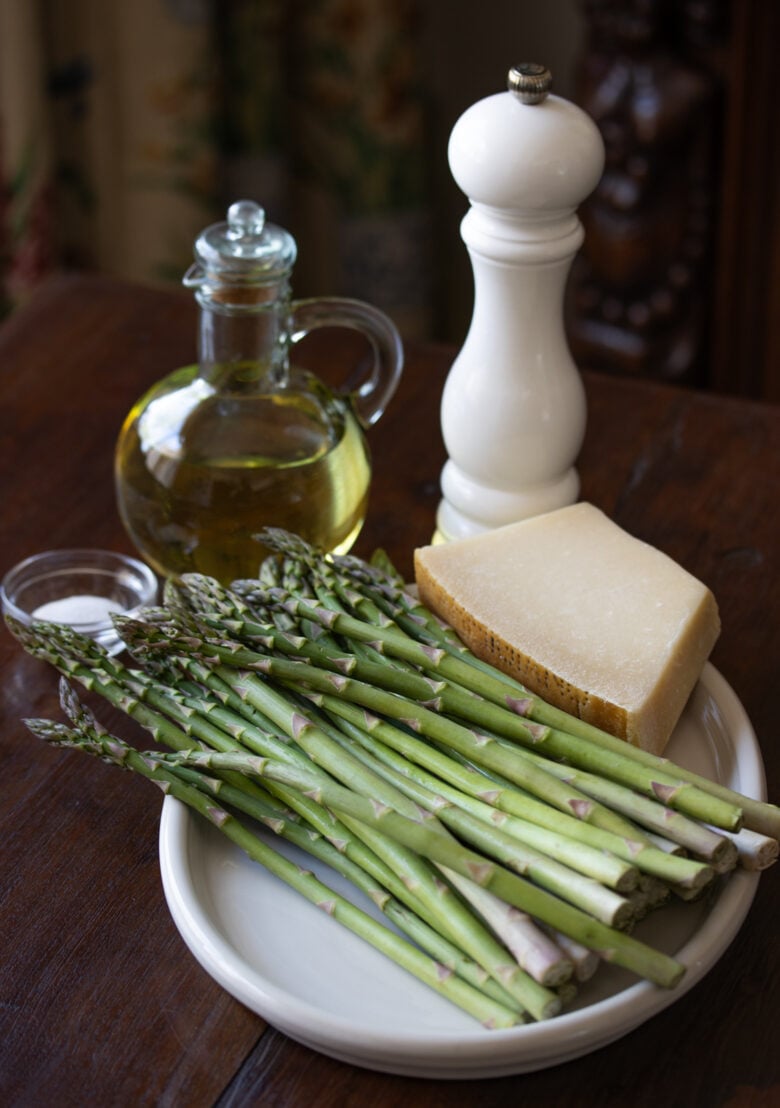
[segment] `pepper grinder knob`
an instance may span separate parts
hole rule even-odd
[[[442,396],[441,426],[448,457],[441,479],[443,497],[437,515],[437,538],[446,540],[474,534],[572,503],[580,492],[575,465],[586,427],[585,389],[568,347],[563,325],[563,294],[570,265],[585,236],[576,208],[595,187],[604,168],[604,145],[594,121],[574,104],[551,93],[551,74],[542,64],[526,63],[510,68],[506,91],[480,100],[465,111],[451,132],[448,153],[453,178],[471,202],[460,228],[473,267],[475,296],[471,323],[463,345],[450,370]]]
[[[552,76],[550,70],[544,66],[536,63],[521,63],[512,67],[509,71],[507,82],[508,89],[518,97],[523,104],[534,104],[542,102],[548,94],[552,84]]]

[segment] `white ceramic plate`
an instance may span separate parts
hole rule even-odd
[[[184,941],[206,971],[231,994],[291,1038],[327,1055],[364,1067],[411,1076],[458,1079],[500,1076],[544,1068],[582,1055],[619,1038],[678,999],[712,967],[735,936],[752,902],[759,878],[744,871],[735,872],[708,903],[667,906],[644,921],[635,934],[676,957],[688,968],[680,986],[666,991],[605,964],[582,990],[575,1007],[555,1019],[508,1030],[488,1031],[398,967],[247,858],[222,835],[174,799],[165,798],[161,825],[160,853],[163,884],[170,911]],[[670,758],[756,798],[765,799],[764,771],[754,732],[738,698],[709,663],[671,740]],[[276,839],[273,844],[304,863],[333,887],[371,912],[370,904],[345,881]]]

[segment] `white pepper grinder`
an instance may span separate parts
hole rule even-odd
[[[441,426],[448,457],[441,476],[442,499],[437,515],[437,542],[471,535],[567,505],[579,497],[579,479],[575,466],[585,432],[586,408],[583,384],[566,341],[563,320],[563,296],[570,265],[585,236],[576,208],[596,186],[604,167],[604,145],[593,119],[569,101],[550,94],[551,74],[544,66],[526,62],[509,70],[508,91],[483,98],[465,111],[451,133],[448,154],[452,176],[471,202],[460,228],[475,274],[473,315],[466,339],[448,374],[441,403]]]

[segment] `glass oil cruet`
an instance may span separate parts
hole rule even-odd
[[[174,371],[149,390],[129,412],[118,438],[115,465],[117,500],[122,521],[141,554],[162,575],[202,572],[225,582],[256,575],[267,552],[258,536],[266,525],[288,529],[327,551],[344,553],[358,537],[367,509],[372,465],[364,431],[379,419],[397,386],[402,369],[402,345],[394,324],[379,309],[357,300],[338,297],[292,300],[290,276],[298,252],[294,238],[284,229],[267,222],[262,207],[244,199],[230,206],[226,222],[207,227],[195,241],[195,262],[183,279],[199,303],[198,363]],[[324,325],[360,330],[370,341],[372,356],[355,386],[335,390],[291,360],[291,350],[305,334]]]

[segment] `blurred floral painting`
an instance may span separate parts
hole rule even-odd
[[[2,0],[0,12],[0,315],[24,303],[48,274],[59,269],[92,269],[139,282],[179,282],[190,261],[194,237],[210,222],[223,218],[226,205],[241,196],[255,199],[299,240],[298,292],[361,295],[388,310],[407,333],[422,333],[428,324],[428,189],[426,177],[425,110],[420,78],[417,0],[136,0]]]

